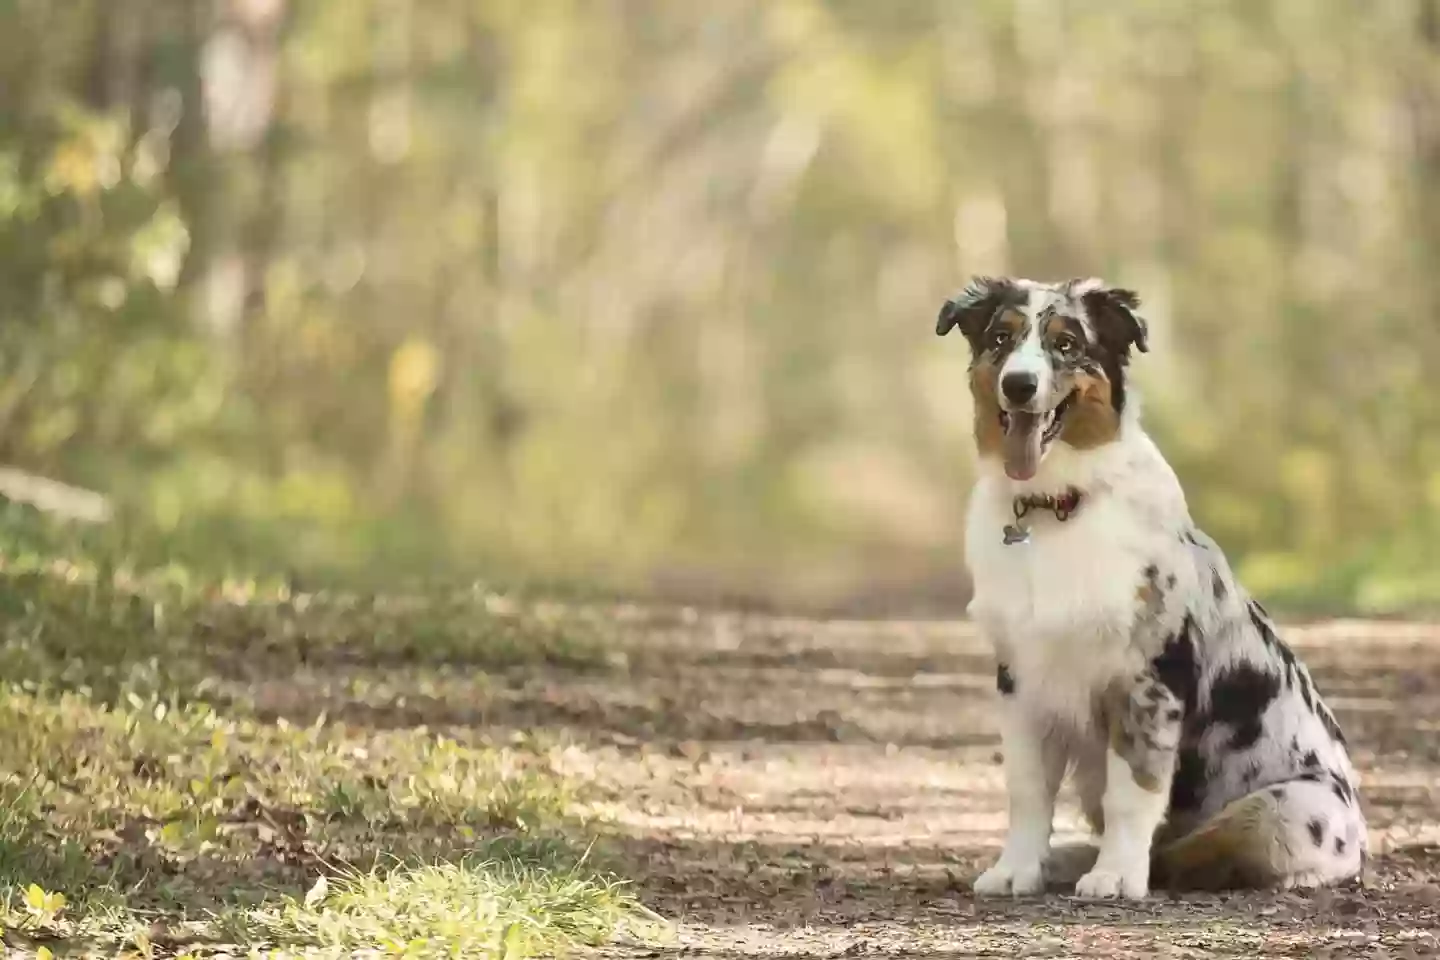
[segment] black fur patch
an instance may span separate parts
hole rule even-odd
[[[959,326],[976,356],[983,351],[983,335],[990,322],[1003,308],[1021,306],[1028,296],[1015,282],[1007,278],[978,276],[973,278],[962,293],[942,306],[937,317],[936,334],[943,336],[953,327]]]
[[[1280,692],[1280,677],[1245,663],[1238,663],[1225,669],[1217,678],[1211,689],[1211,716],[1215,721],[1229,724],[1233,729],[1231,748],[1235,750],[1249,749],[1258,741],[1263,733],[1262,716]]]
[[[1292,650],[1272,631],[1267,631],[1273,650],[1277,653],[1288,672],[1292,671],[1298,674],[1300,670],[1299,664]]]
[[[1218,569],[1212,568],[1212,590],[1213,596],[1216,601],[1222,601],[1227,594],[1227,589],[1223,579]]]
[[[1006,696],[1013,695],[1016,688],[1015,681],[1008,664],[1001,663],[997,665],[996,676],[996,688],[1001,694]]]
[[[1352,805],[1354,798],[1354,790],[1348,781],[1337,772],[1330,771],[1332,792],[1347,806]]]
[[[1303,766],[1307,768],[1314,768],[1319,766],[1319,761],[1318,754],[1313,750],[1309,750],[1304,756],[1301,761]]]
[[[1336,836],[1334,840],[1334,850],[1337,855],[1344,855],[1347,846],[1343,837]]]
[[[1315,711],[1316,701],[1308,679],[1292,650],[1279,638],[1263,607],[1258,601],[1250,600],[1248,612],[1253,625],[1259,634],[1263,645],[1282,661],[1285,688],[1290,690],[1299,685],[1302,699],[1309,711]]]
[[[1197,712],[1199,673],[1194,642],[1195,625],[1192,617],[1187,614],[1179,631],[1168,638],[1162,652],[1151,661],[1151,671],[1181,704],[1185,724],[1170,793],[1170,806],[1177,810],[1192,810],[1202,806],[1209,774],[1206,763],[1198,749],[1199,730],[1203,728],[1204,720]]]
[[[1199,672],[1195,654],[1194,641],[1195,624],[1192,617],[1188,613],[1179,632],[1168,638],[1161,653],[1151,661],[1152,672],[1183,705],[1186,715],[1194,715],[1198,692]]]
[[[1324,705],[1317,702],[1315,709],[1323,725],[1333,741],[1343,746],[1346,745],[1346,739],[1334,716]]]
[[[1262,641],[1267,648],[1274,648],[1278,643],[1278,637],[1275,632],[1268,617],[1259,602],[1252,599],[1248,604],[1247,612],[1254,626],[1261,636]]]
[[[1312,818],[1307,823],[1307,830],[1314,844],[1318,847],[1322,845],[1324,833],[1324,824],[1321,820]]]
[[[1206,791],[1206,784],[1208,773],[1205,761],[1194,745],[1183,746],[1179,752],[1171,787],[1170,800],[1171,807],[1177,810],[1193,810],[1201,807]]]
[[[1095,333],[1098,343],[1092,352],[1100,360],[1111,383],[1112,405],[1116,411],[1123,411],[1126,402],[1125,387],[1125,368],[1128,362],[1132,345],[1141,352],[1148,351],[1147,325],[1133,312],[1139,305],[1139,298],[1133,291],[1121,288],[1111,288],[1091,291],[1080,296]]]

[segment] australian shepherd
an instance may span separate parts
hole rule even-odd
[[[937,334],[958,329],[968,341],[979,473],[969,506],[965,542],[975,593],[968,612],[993,645],[1009,817],[1007,837],[998,860],[973,883],[976,895],[1031,895],[1061,880],[1051,842],[1055,795],[1072,766],[1082,809],[1098,838],[1073,892],[1083,898],[1142,898],[1154,883],[1193,888],[1313,887],[1357,876],[1367,853],[1366,827],[1343,734],[1304,666],[1279,636],[1275,621],[1240,586],[1219,546],[1195,526],[1176,475],[1138,420],[1136,397],[1125,376],[1132,350],[1147,351],[1147,330],[1136,293],[1092,279],[1053,283],[980,276],[938,313]]]

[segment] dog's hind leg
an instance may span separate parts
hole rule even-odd
[[[1309,888],[1338,882],[1361,873],[1367,846],[1364,819],[1353,787],[1341,775],[1312,775],[1266,787],[1234,801],[1196,829],[1156,852],[1156,874],[1164,876],[1169,886],[1182,889],[1269,888]]]

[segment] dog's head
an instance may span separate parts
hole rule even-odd
[[[974,399],[976,439],[981,456],[1000,456],[1007,476],[1022,481],[1032,478],[1055,441],[1085,450],[1111,442],[1118,435],[1125,402],[1125,370],[1132,348],[1147,351],[1147,325],[1136,312],[1140,302],[1134,291],[1110,287],[1095,278],[1051,284],[1011,278],[978,277],[940,310],[936,331],[941,336],[958,327],[971,347],[970,383]]]

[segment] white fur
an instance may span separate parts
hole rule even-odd
[[[1126,762],[1111,749],[1106,753],[1106,784],[1102,799],[1105,821],[1105,828],[1097,860],[1092,870],[1077,882],[1075,894],[1086,898],[1143,897],[1148,891],[1152,837],[1164,819],[1168,798],[1169,778],[1160,792],[1146,790],[1137,785]]]
[[[1000,860],[974,883],[975,891],[983,895],[1014,894],[1018,896],[1042,892],[1044,884],[1044,867],[1049,855],[1055,800],[1064,772],[1067,756],[1061,744],[1036,725],[1044,721],[1043,717],[1012,702],[1001,705],[1001,732],[1011,828]]]

